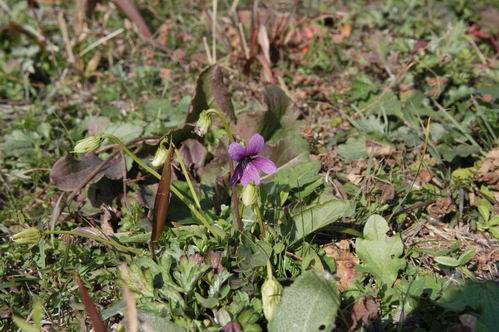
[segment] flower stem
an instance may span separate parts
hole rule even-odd
[[[222,112],[216,109],[210,109],[206,112],[209,114],[214,114],[219,118],[222,123],[223,127],[227,134],[230,142],[234,142],[234,136],[230,127],[230,123]]]
[[[186,167],[182,157],[178,149],[174,148],[175,153],[181,167],[181,169],[185,177],[190,190],[194,200],[197,208],[201,210],[201,207],[199,199],[193,185]]]
[[[244,226],[241,219],[241,215],[239,212],[239,199],[236,186],[231,188],[231,202],[232,210],[238,231],[242,233]],[[230,142],[235,142],[234,136],[230,127],[230,123],[227,119],[223,113],[216,109],[211,109],[206,112],[209,114],[214,114],[221,120],[222,124]],[[231,172],[234,172],[234,165],[231,159],[229,163]]]
[[[96,235],[91,234],[87,232],[76,230],[67,231],[61,230],[50,230],[42,232],[43,234],[52,235],[59,235],[63,234],[87,238],[103,244],[114,248],[121,251],[124,251],[138,255],[143,255],[145,252],[139,249],[128,247],[119,243],[116,241],[100,237]]]
[[[190,210],[203,224],[212,234],[216,236],[221,237],[225,236],[225,232],[221,229],[212,226],[203,214],[190,202],[188,198],[181,193],[182,192],[171,183],[170,191],[175,195],[187,206]],[[106,135],[111,141],[119,146],[122,151],[133,159],[137,164],[159,180],[161,180],[161,175],[152,168],[145,163],[126,147],[120,139],[115,136],[111,135]]]

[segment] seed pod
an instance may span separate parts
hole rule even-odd
[[[41,234],[37,227],[31,227],[24,230],[23,230],[12,236],[12,239],[15,243],[20,244],[33,244],[38,243],[41,237]]]
[[[76,146],[74,148],[73,152],[81,154],[81,153],[85,153],[93,151],[100,147],[101,144],[103,140],[103,136],[90,136],[88,137],[83,139],[77,142]]]
[[[210,114],[209,113],[210,110],[202,111],[197,122],[194,130],[196,134],[202,137],[203,136],[207,133],[210,128],[212,123],[212,119]]]
[[[256,203],[257,199],[257,190],[256,186],[252,184],[249,184],[243,188],[242,195],[242,201],[245,206],[251,206]]]
[[[280,301],[282,296],[283,288],[276,278],[272,274],[272,269],[270,263],[271,262],[267,262],[267,278],[263,284],[261,289],[262,299],[262,304],[265,318],[269,321],[271,320]]]
[[[152,166],[157,167],[161,166],[165,161],[167,157],[168,151],[168,149],[162,144],[160,144],[155,154],[151,163]]]

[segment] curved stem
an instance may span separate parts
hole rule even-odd
[[[182,157],[178,149],[174,148],[175,153],[178,161],[181,167],[181,169],[187,182],[189,188],[191,192],[197,208],[201,210],[201,207],[199,199],[193,185],[186,167]]]
[[[86,232],[75,230],[70,231],[58,230],[50,230],[42,232],[44,234],[55,235],[59,235],[63,234],[87,238],[103,244],[114,248],[121,251],[124,251],[138,255],[144,254],[144,251],[134,248],[128,247],[119,243],[116,241],[103,238]]]
[[[215,114],[219,118],[222,123],[223,127],[227,134],[230,142],[234,142],[235,141],[234,136],[230,127],[230,123],[222,112],[216,109],[210,109],[206,112],[209,114]]]
[[[171,192],[179,198],[190,210],[203,224],[212,234],[221,237],[222,237],[226,234],[222,230],[212,226],[203,214],[190,202],[188,198],[181,193],[181,191],[172,184],[171,184],[170,188]],[[124,143],[120,139],[115,136],[111,135],[106,135],[112,142],[116,144],[141,167],[154,176],[159,180],[161,180],[161,175],[152,168],[145,163],[126,147]]]
[[[239,211],[239,199],[236,186],[231,188],[231,195],[232,201],[231,199],[232,210],[237,227],[238,231],[243,232],[244,226],[241,219],[241,215]],[[229,142],[235,142],[234,136],[230,127],[230,123],[227,119],[223,113],[216,109],[211,109],[206,112],[209,114],[215,114],[220,120],[229,139]],[[230,165],[231,172],[234,172],[234,165],[232,160],[230,159],[229,163]]]

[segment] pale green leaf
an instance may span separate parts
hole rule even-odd
[[[460,263],[458,259],[452,257],[444,256],[438,256],[434,258],[437,263],[450,267],[456,267],[460,265]]]
[[[360,270],[372,274],[378,282],[391,286],[397,278],[399,270],[405,267],[406,263],[404,259],[399,257],[403,254],[403,245],[399,234],[389,238],[386,233],[389,229],[388,225],[385,219],[378,215],[372,215],[368,220],[364,228],[363,239],[356,240],[356,251],[362,263],[359,267]]]
[[[301,331],[305,332],[314,331],[331,331],[334,327],[334,323],[339,305],[340,301],[339,295],[334,277],[330,274],[326,272],[320,272],[307,271],[298,277],[292,285],[284,289],[281,302],[277,309],[273,319],[270,322],[268,327],[270,332],[276,332]]]
[[[314,232],[345,217],[349,217],[353,215],[355,211],[355,207],[353,202],[345,200],[330,200],[325,202],[299,211],[294,215],[293,215],[291,220],[286,223],[283,228],[284,237],[288,237],[291,243],[293,244]]]

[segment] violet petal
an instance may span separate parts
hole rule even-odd
[[[230,179],[230,184],[231,186],[235,186],[242,176],[243,170],[242,164],[239,163],[235,168],[233,173]]]
[[[244,158],[247,154],[247,152],[245,148],[240,144],[236,143],[231,143],[229,146],[228,153],[229,151],[229,155],[232,160],[239,161]]]
[[[260,185],[260,177],[258,173],[258,170],[253,166],[251,162],[247,164],[246,168],[245,168],[241,177],[241,183],[244,187],[245,186],[252,182],[256,185]]]
[[[262,171],[267,174],[271,174],[276,172],[276,165],[272,161],[267,158],[260,156],[258,156],[251,160],[251,162],[257,169]]]
[[[264,139],[261,135],[257,133],[252,136],[248,142],[246,149],[247,156],[255,155],[259,153],[263,148],[264,144]]]

